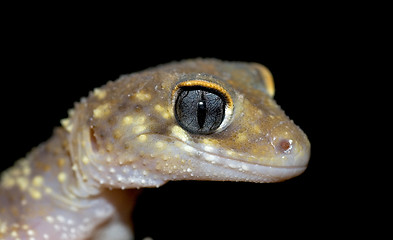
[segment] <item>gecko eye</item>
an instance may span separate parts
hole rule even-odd
[[[232,101],[231,101],[228,93],[220,86],[214,83],[197,80],[183,82],[177,85],[176,89],[177,91],[174,110],[176,119],[179,125],[185,130],[193,134],[211,134],[220,130],[224,129],[228,122],[229,115],[232,113]]]

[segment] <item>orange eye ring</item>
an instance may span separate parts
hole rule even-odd
[[[223,87],[218,84],[204,80],[198,80],[193,80],[185,81],[178,83],[174,89],[173,89],[172,93],[173,97],[179,89],[185,87],[200,87],[210,89],[221,94],[224,98],[226,102],[228,108],[232,109],[233,107],[233,102],[231,97],[228,91],[226,91]]]

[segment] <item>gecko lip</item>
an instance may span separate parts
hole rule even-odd
[[[197,155],[198,163],[194,165],[201,165],[203,169],[209,169],[213,176],[208,177],[197,177],[194,179],[205,180],[214,180],[214,176],[222,180],[256,182],[273,182],[282,181],[299,175],[304,172],[307,167],[307,163],[309,156],[309,152],[299,152],[290,156],[305,164],[300,165],[282,166],[274,166],[251,162],[247,162],[246,160],[234,157],[227,156],[216,153],[209,152],[194,145],[191,145],[176,137],[172,136],[168,138],[172,141],[175,141],[185,145],[190,149],[192,149],[193,154],[189,157],[194,160]],[[149,134],[153,136],[158,134]]]
[[[222,156],[204,151],[200,150],[204,155],[203,159],[207,162],[220,168],[219,171],[225,169],[229,172],[236,172],[235,175],[239,175],[239,179],[233,179],[236,180],[241,180],[259,182],[263,182],[282,181],[299,175],[305,171],[308,165],[290,166],[271,166],[257,163],[247,162],[244,160],[236,158],[232,158],[227,156]],[[299,157],[306,157],[308,160],[307,154]]]

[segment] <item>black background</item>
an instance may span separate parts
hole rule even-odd
[[[333,118],[331,113],[335,108],[331,93],[338,94],[332,81],[337,78],[340,66],[336,65],[334,59],[345,58],[345,54],[338,55],[337,46],[345,48],[347,44],[328,22],[318,21],[314,22],[307,18],[299,21],[286,21],[271,27],[257,18],[247,20],[241,23],[224,21],[215,23],[204,22],[182,25],[181,18],[161,25],[157,20],[141,26],[134,18],[119,28],[104,21],[90,21],[82,23],[68,23],[70,17],[51,26],[50,19],[29,19],[12,26],[5,25],[1,50],[2,70],[1,93],[1,123],[2,155],[0,163],[2,169],[11,166],[15,160],[24,156],[32,148],[50,137],[53,127],[59,125],[59,120],[67,116],[67,111],[77,101],[91,90],[119,77],[119,75],[134,72],[159,64],[181,59],[199,57],[211,57],[227,60],[257,62],[264,64],[272,71],[276,86],[276,100],[295,123],[300,126],[309,137],[312,147],[309,167],[303,175],[282,183],[267,184],[213,182],[179,182],[169,183],[158,189],[147,189],[139,199],[135,213],[137,240],[149,235],[155,239],[189,239],[199,237],[203,239],[260,239],[268,233],[278,237],[286,235],[303,237],[321,233],[332,235],[344,226],[347,216],[345,211],[336,216],[335,203],[345,208],[346,204],[336,186],[337,165],[331,163],[343,160],[338,158],[334,147],[337,143],[331,141],[337,133],[331,127]],[[332,216],[337,218],[335,222],[326,221]]]

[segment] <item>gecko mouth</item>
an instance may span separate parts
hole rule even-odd
[[[218,172],[222,171],[231,176],[236,180],[242,181],[261,182],[272,182],[283,181],[290,178],[297,176],[304,172],[307,166],[272,166],[264,164],[249,162],[242,159],[225,156],[208,152],[201,150],[202,154],[202,159],[206,162],[210,164],[215,166]]]
[[[210,146],[197,146],[188,143],[179,138],[172,136],[165,136],[169,142],[175,142],[177,147],[178,147],[177,152],[185,152],[188,159],[195,163],[194,166],[201,169],[199,176],[195,175],[195,179],[204,180],[215,180],[219,178],[221,180],[236,181],[259,182],[272,182],[283,181],[301,174],[305,171],[307,164],[302,165],[278,166],[263,164],[247,160],[247,156],[244,155],[244,158],[225,155],[218,152],[211,152],[215,149]],[[294,158],[303,158],[308,160],[309,154],[301,152],[290,156]],[[302,159],[298,162],[308,162]],[[157,134],[148,134],[151,135],[159,136]],[[256,156],[253,161],[257,160]],[[182,151],[178,151],[181,147]],[[162,139],[163,136],[159,135]]]

